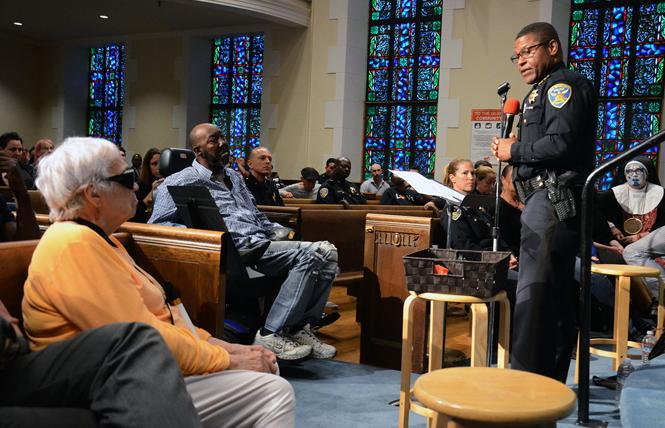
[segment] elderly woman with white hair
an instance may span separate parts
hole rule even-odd
[[[158,282],[146,272],[137,266],[118,240],[111,235],[124,222],[133,216],[136,208],[136,177],[132,169],[128,169],[115,145],[105,140],[93,138],[69,138],[52,153],[40,161],[37,185],[50,209],[50,218],[53,222],[41,239],[34,253],[24,289],[23,311],[24,323],[32,350],[40,350],[53,343],[73,337],[85,330],[116,322],[143,322],[157,329],[176,359],[185,377],[185,383],[204,426],[256,426],[285,427],[294,425],[295,403],[292,389],[288,382],[272,374],[276,370],[275,355],[261,347],[230,344],[215,338],[202,329],[189,329],[177,309],[165,303],[164,291]],[[155,379],[155,388],[159,388],[159,380]]]

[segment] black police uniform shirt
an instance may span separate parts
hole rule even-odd
[[[249,190],[255,198],[257,206],[258,205],[284,206],[284,203],[274,183],[269,179],[264,180],[262,184],[251,174],[245,178],[245,182]]]
[[[383,205],[425,205],[421,194],[409,187],[408,187],[402,192],[398,191],[395,187],[390,187],[384,191],[381,197],[380,204]]]
[[[451,248],[462,250],[488,251],[492,250],[493,246],[492,230],[494,223],[494,215],[481,207],[477,208],[465,207],[454,207],[452,211],[451,224]],[[502,236],[499,242],[498,247],[500,251],[510,251],[515,255],[520,254],[514,250],[514,246],[509,244]],[[448,209],[442,209],[440,217],[440,222],[443,229],[446,234],[448,233]],[[502,233],[504,225],[500,225]],[[519,248],[519,234],[518,236],[518,246]]]
[[[560,174],[569,171],[579,172],[582,180],[593,170],[594,160],[594,146],[597,105],[595,91],[592,84],[582,75],[569,70],[562,64],[556,64],[547,76],[535,84],[523,101],[521,117],[519,123],[518,142],[511,146],[511,162],[514,166],[514,179],[529,179],[544,173],[548,170],[553,170]]]
[[[344,201],[350,204],[367,204],[364,196],[360,193],[359,189],[356,185],[351,183],[346,180],[341,181],[332,179],[328,179],[320,187],[317,197],[317,203],[326,204],[338,204]]]

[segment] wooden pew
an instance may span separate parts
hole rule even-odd
[[[28,195],[30,199],[32,208],[36,213],[41,214],[48,214],[49,210],[43,197],[40,191],[36,190],[28,190]],[[10,201],[15,200],[12,193],[7,186],[0,186],[0,194],[5,200]]]
[[[361,344],[360,363],[400,370],[401,354],[402,306],[408,294],[405,282],[405,276],[402,257],[442,241],[442,231],[438,218],[411,217],[380,214],[368,214],[364,230],[364,280],[358,296],[357,315],[361,325]],[[415,311],[415,331],[413,355],[413,367],[416,372],[426,372],[425,302],[418,302]]]
[[[306,205],[316,204],[316,199],[296,198],[283,198],[285,205],[303,205],[308,204]]]
[[[300,228],[301,208],[297,206],[279,206],[257,205],[258,209],[265,214],[270,221],[278,223],[283,226],[292,228],[296,233],[296,239],[299,239],[300,235]]]
[[[336,285],[352,285],[363,279],[363,260],[364,254],[363,250],[365,221],[368,211],[364,210],[302,210],[301,215],[301,224],[300,228],[303,240],[310,241],[328,240],[338,248],[338,262],[340,273],[336,281]],[[416,206],[417,209],[396,211],[384,210],[383,214],[391,214],[408,215],[420,217],[431,217],[432,213]]]
[[[231,237],[222,232],[126,222],[119,228],[120,236],[126,236],[124,245],[137,264],[151,274],[161,283],[168,281],[180,292],[183,303],[194,323],[220,339],[223,333],[226,290],[227,286],[224,253],[226,242]],[[37,215],[37,219],[43,231],[49,225],[48,218],[43,215]]]

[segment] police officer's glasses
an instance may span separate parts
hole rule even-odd
[[[532,57],[535,53],[538,47],[545,46],[548,42],[542,42],[540,43],[526,47],[520,50],[520,52],[511,56],[510,59],[513,64],[516,64],[520,58],[528,59]]]

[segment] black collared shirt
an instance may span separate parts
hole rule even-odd
[[[511,147],[512,163],[515,167],[514,178],[529,179],[548,170],[553,170],[560,174],[569,171],[577,171],[583,179],[593,170],[597,111],[596,93],[591,83],[582,75],[567,69],[563,64],[559,63],[552,68],[547,76],[535,85],[524,99],[519,122],[518,142]]]
[[[328,204],[338,204],[344,201],[350,204],[366,204],[366,201],[364,197],[360,192],[358,186],[345,180],[341,181],[329,179],[320,187],[317,197],[317,203]]]
[[[270,179],[266,179],[261,183],[251,174],[247,177],[245,177],[245,182],[249,190],[255,198],[257,206],[258,205],[284,206],[284,203],[275,184]]]

